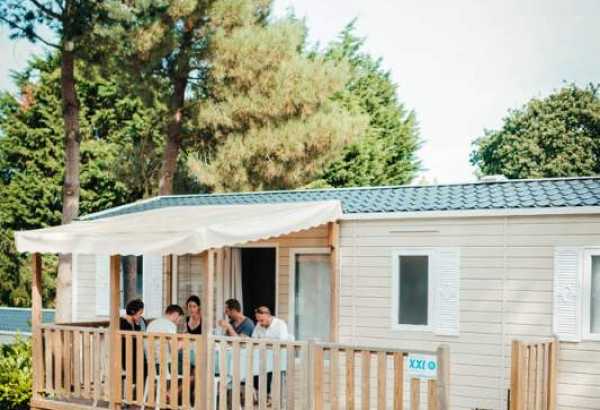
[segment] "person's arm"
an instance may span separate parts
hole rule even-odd
[[[280,323],[279,336],[281,340],[288,340],[289,338],[289,334],[288,330],[287,325],[283,320],[280,320]]]

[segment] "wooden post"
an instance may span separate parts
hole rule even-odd
[[[211,343],[211,336],[213,331],[214,301],[214,282],[215,260],[215,251],[211,249],[205,252],[205,260],[204,277],[202,290],[203,296],[201,301],[202,305],[202,335],[203,343],[205,347],[204,351],[206,356],[202,361],[202,372],[203,376],[201,404],[200,410],[208,410],[212,409],[210,404],[215,398],[211,400],[213,384],[213,369],[212,360],[214,353]]]
[[[32,317],[31,321],[32,329],[32,372],[33,376],[32,385],[32,390],[33,399],[40,398],[40,393],[43,388],[43,357],[42,334],[41,328],[42,320],[42,282],[41,278],[42,274],[42,260],[40,253],[32,253]]]
[[[448,345],[444,344],[439,346],[437,350],[438,369],[437,370],[437,385],[439,410],[449,410],[450,408],[450,353]]]
[[[510,410],[522,410],[522,392],[520,387],[521,383],[521,379],[523,376],[519,370],[521,368],[520,364],[523,359],[522,354],[522,344],[517,340],[513,340],[512,344],[511,361],[510,407],[509,405]]]
[[[339,306],[339,236],[340,226],[338,221],[328,223],[328,242],[330,249],[330,342],[338,342]]]
[[[112,255],[110,258],[110,277],[109,281],[110,285],[110,320],[109,333],[110,337],[109,350],[110,354],[109,373],[109,381],[108,385],[109,393],[109,409],[120,409],[121,396],[121,350],[119,333],[120,305],[120,255]],[[94,387],[98,389],[99,385]]]

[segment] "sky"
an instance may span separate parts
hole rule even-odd
[[[418,154],[424,168],[422,174],[429,182],[450,183],[475,180],[474,168],[468,162],[472,141],[483,134],[484,129],[498,128],[510,108],[520,107],[532,97],[543,97],[567,82],[585,85],[591,82],[600,83],[600,0],[325,0],[275,0],[276,14],[283,15],[292,9],[297,16],[306,18],[310,41],[325,44],[333,39],[348,22],[357,17],[357,33],[366,38],[366,51],[382,59],[397,85],[399,98],[418,118],[423,145]],[[22,68],[29,57],[40,49],[25,42],[9,40],[6,31],[0,29],[0,89],[12,89],[9,70]]]

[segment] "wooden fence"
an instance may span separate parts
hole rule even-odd
[[[512,344],[511,371],[510,410],[554,410],[556,406],[556,391],[557,361],[559,344],[556,340],[542,341],[532,341],[528,342],[516,340]]]
[[[44,402],[76,403],[79,408],[107,407],[111,398],[118,397],[117,403],[165,409],[203,409],[211,410],[242,409],[307,409],[322,410],[410,409],[447,410],[449,406],[448,372],[449,354],[447,347],[441,347],[436,351],[412,351],[334,344],[220,337],[205,337],[183,334],[154,334],[118,331],[117,348],[121,372],[118,382],[110,381],[110,333],[105,329],[50,325],[42,325],[42,357],[41,374],[34,374],[34,394],[37,408],[44,408]],[[423,382],[409,378],[404,359],[411,353],[435,355],[439,365],[436,379]]]

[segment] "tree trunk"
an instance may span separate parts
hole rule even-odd
[[[63,210],[62,223],[67,224],[77,217],[79,212],[80,180],[80,148],[79,115],[79,106],[75,86],[75,58],[68,42],[66,42],[62,53],[61,72],[61,91],[63,106],[63,115],[65,135],[64,146],[65,151],[64,158],[65,163],[63,189]],[[56,301],[56,323],[72,322],[72,254],[60,254],[59,260]]]
[[[185,90],[187,86],[187,78],[188,74],[186,69],[185,75],[175,79],[174,84],[174,91],[169,105],[171,118],[168,122],[165,149],[160,172],[159,189],[159,195],[171,195],[173,192],[173,181],[177,166],[178,157],[181,146],[181,135],[183,119],[183,109],[185,98]]]
[[[129,256],[125,257],[125,281],[124,287],[126,291],[125,294],[125,303],[128,303],[130,301],[141,297],[137,291],[137,281],[138,263],[137,265],[138,258],[134,254]]]

